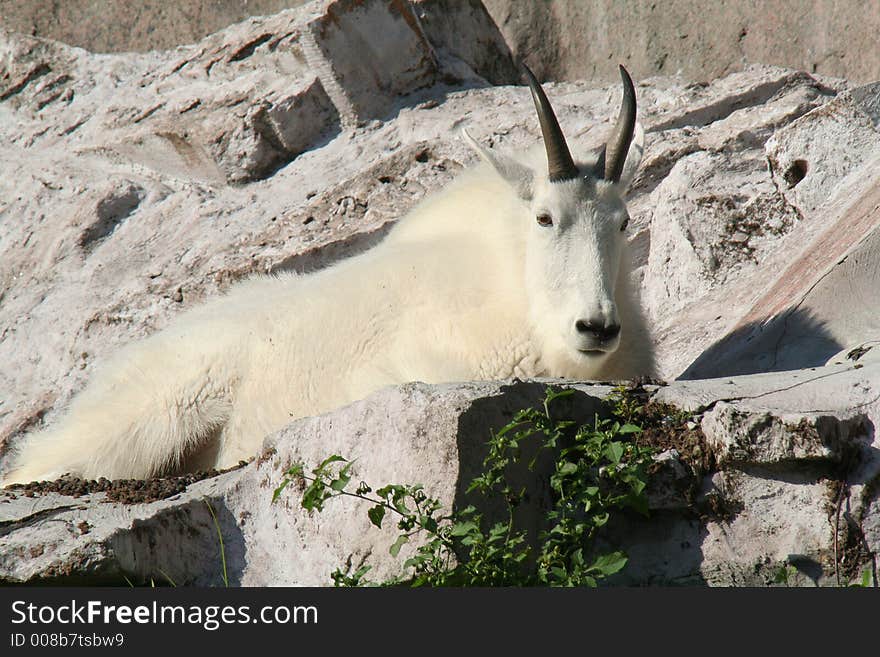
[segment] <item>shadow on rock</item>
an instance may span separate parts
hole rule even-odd
[[[516,382],[502,388],[502,398],[477,399],[459,418],[457,436],[460,464],[454,507],[460,509],[473,504],[483,516],[486,526],[507,521],[507,507],[503,499],[487,499],[480,494],[467,492],[470,483],[483,472],[483,461],[488,453],[487,444],[493,435],[511,422],[518,411],[528,408],[540,408],[545,398],[546,385],[534,382]],[[507,473],[508,480],[514,490],[525,490],[514,516],[515,525],[526,531],[530,545],[536,545],[539,532],[547,527],[547,511],[553,506],[549,481],[555,459],[553,453],[546,452],[538,457],[532,470],[527,465],[535,456],[539,442],[538,435],[522,441],[522,448],[517,461],[510,466]],[[571,395],[555,400],[550,408],[551,416],[573,420],[580,424],[592,422],[596,414],[608,414],[603,411],[604,403],[601,398],[578,390]]]
[[[839,352],[843,347],[829,332],[822,321],[813,318],[803,310],[791,309],[765,322],[752,322],[736,329],[704,351],[678,378],[683,379],[700,379],[810,368],[824,365],[830,357]]]
[[[181,506],[169,507],[147,518],[134,521],[130,529],[122,530],[109,540],[120,568],[132,585],[176,586],[185,585],[210,586],[239,585],[241,576],[246,564],[246,546],[239,524],[221,499],[210,499],[206,497]],[[125,585],[124,579],[117,585]]]
[[[597,548],[604,553],[623,549],[629,557],[628,566],[619,574],[606,580],[607,584],[637,585],[704,584],[699,570],[703,558],[701,547],[707,529],[693,513],[676,510],[652,510],[648,518],[628,509],[615,514],[604,537],[597,541]],[[460,509],[473,504],[483,516],[485,529],[495,523],[507,521],[507,507],[502,499],[489,499],[467,491],[470,482],[482,472],[490,437],[512,421],[517,411],[527,408],[540,408],[545,398],[545,384],[532,382],[518,382],[502,388],[502,399],[479,399],[460,416],[458,430],[460,466],[454,508]],[[534,458],[538,440],[537,436],[524,441],[516,462],[508,468],[507,477],[514,490],[524,490],[524,495],[514,514],[515,527],[525,531],[528,544],[537,547],[541,531],[549,528],[548,513],[554,502],[549,482],[557,454],[548,452],[539,456],[532,470],[526,465]],[[576,426],[592,424],[596,416],[608,418],[610,409],[601,396],[609,391],[599,388],[594,395],[579,389],[569,396],[555,400],[550,407],[550,417],[574,421]]]
[[[708,534],[705,522],[694,513],[677,510],[652,510],[649,517],[629,513],[612,520],[609,533],[613,542],[622,545],[628,557],[627,567],[606,581],[609,586],[698,586],[708,584],[701,573],[701,565],[704,561],[702,546]],[[608,550],[615,549],[615,544],[610,544]]]

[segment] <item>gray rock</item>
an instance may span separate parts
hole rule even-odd
[[[825,364],[828,365],[840,365],[854,363],[858,363],[863,364],[876,361],[880,358],[880,340],[870,340],[845,348],[830,358]]]
[[[14,491],[0,493],[0,581],[15,582],[62,579],[124,583],[124,577],[201,584],[218,584],[221,580],[218,529],[222,534],[229,580],[240,585],[328,585],[330,572],[350,561],[356,564],[368,559],[375,564],[371,575],[380,580],[398,573],[399,562],[387,553],[396,536],[395,523],[387,521],[381,530],[372,527],[366,515],[367,504],[354,500],[333,500],[320,515],[301,510],[294,487],[272,504],[272,496],[291,464],[298,461],[314,466],[333,453],[354,461],[353,477],[376,486],[388,483],[422,483],[428,493],[450,505],[467,499],[464,488],[478,470],[490,432],[507,424],[515,411],[541,402],[544,386],[538,383],[490,382],[436,386],[415,383],[381,390],[365,400],[326,415],[299,420],[266,441],[264,455],[242,469],[192,484],[185,492],[168,499],[144,504],[107,503],[105,492],[72,498],[52,493],[29,497]],[[559,412],[587,422],[600,409],[600,399],[612,391],[609,386],[577,386],[577,400],[562,402]],[[540,510],[540,481],[530,483],[535,502],[530,523],[537,523]]]
[[[42,39],[0,32],[0,294],[0,448],[7,455],[23,434],[53,420],[94,371],[95,363],[123,344],[160,330],[173,316],[254,273],[315,270],[370,247],[413,205],[475,160],[456,135],[462,125],[501,151],[532,146],[540,135],[525,87],[489,87],[487,82],[515,82],[516,72],[495,26],[479,3],[325,1],[240,23],[175,51],[98,55]],[[652,518],[615,529],[632,558],[621,583],[765,584],[786,562],[801,568],[798,583],[832,582],[855,573],[866,548],[878,550],[878,368],[871,348],[878,341],[878,125],[880,89],[760,65],[698,86],[676,77],[643,79],[636,90],[647,137],[644,165],[631,190],[631,238],[644,305],[653,322],[661,373],[676,382],[655,392],[655,400],[689,411],[716,463],[705,476],[689,466],[687,454],[668,452],[658,459]],[[318,418],[303,418],[273,438],[264,457],[239,470],[194,483],[174,498],[130,505],[108,502],[106,492],[77,497],[5,495],[0,500],[0,572],[6,581],[120,582],[123,575],[205,584],[220,582],[218,525],[232,581],[243,584],[324,584],[335,566],[375,556],[378,578],[395,572],[387,551],[394,531],[372,531],[362,508],[335,504],[322,515],[304,515],[291,495],[271,506],[271,495],[292,460],[316,461],[336,451],[357,459],[356,473],[373,482],[419,482],[449,505],[461,502],[460,484],[475,472],[488,430],[503,425],[512,411],[542,396],[534,383],[474,383],[444,386],[404,385]],[[619,87],[570,82],[546,85],[565,131],[579,153],[603,143],[619,100]],[[589,417],[610,388],[578,384],[580,411]],[[546,491],[532,481],[537,519]]]
[[[742,412],[730,403],[719,400],[703,418],[702,427],[708,446],[712,451],[719,466],[748,464],[767,466],[779,465],[791,461],[841,461],[846,455],[845,447],[852,442],[854,436],[864,435],[866,419],[861,414],[844,422],[831,415],[797,415],[790,419],[766,413]]]
[[[461,60],[469,69],[493,84],[510,84],[519,81],[519,73],[507,44],[481,0],[412,0],[413,9],[427,37],[441,58],[447,57]],[[470,29],[462,28],[470,25]]]
[[[478,470],[489,434],[506,424],[516,410],[541,403],[544,383],[515,381],[438,385],[411,384],[386,388],[364,400],[322,416],[298,420],[266,440],[264,454],[241,469],[198,482],[171,498],[147,503],[108,503],[105,492],[73,498],[50,493],[27,497],[13,489],[0,495],[0,580],[7,582],[74,582],[173,581],[178,584],[218,584],[222,582],[219,530],[229,582],[244,585],[328,585],[334,568],[369,563],[375,579],[395,576],[417,540],[394,559],[387,551],[397,535],[392,522],[377,530],[366,518],[367,503],[345,498],[328,501],[323,512],[310,514],[299,507],[297,487],[289,487],[273,505],[272,495],[293,462],[314,466],[329,455],[340,454],[352,460],[354,480],[377,486],[386,483],[420,483],[449,508],[474,502],[463,490]],[[707,448],[714,451],[717,465],[698,480],[679,452],[669,450],[657,456],[658,472],[652,481],[650,517],[631,516],[612,525],[610,537],[628,553],[631,563],[613,582],[631,584],[705,583],[715,585],[762,585],[772,583],[779,570],[791,564],[799,573],[790,583],[833,583],[859,577],[877,543],[877,482],[880,475],[880,452],[874,430],[880,414],[880,367],[838,368],[822,373],[781,373],[732,378],[695,391],[695,382],[677,382],[654,393],[655,400],[701,409]],[[554,382],[577,390],[551,412],[588,423],[612,389],[608,386]],[[549,501],[539,473],[524,477],[529,501],[521,520],[536,529]],[[814,407],[813,388],[831,388],[821,408]],[[842,391],[857,387],[861,394],[847,397]]]
[[[880,62],[864,54],[873,52],[880,19],[862,0],[822,0],[811,5],[811,11],[793,11],[787,2],[709,4],[694,12],[691,0],[667,0],[664,4],[642,2],[623,4],[602,0],[545,0],[536,3],[519,0],[485,0],[485,10],[477,0],[439,1],[438,21],[458,12],[489,14],[512,49],[542,76],[557,80],[604,79],[607,83],[616,80],[616,62],[625,62],[637,77],[681,74],[695,81],[711,80],[759,62],[867,82],[880,78]],[[163,50],[195,42],[233,23],[305,4],[305,0],[193,0],[174,6],[163,0],[142,0],[137,3],[104,3],[82,0],[48,3],[43,0],[19,0],[0,4],[0,21],[11,30],[61,41],[97,52],[121,52]],[[426,19],[421,20],[433,43],[435,36]]]
[[[863,368],[833,367],[695,381],[679,381],[659,390],[654,399],[702,414],[702,426],[708,447],[713,450],[715,469],[704,478],[693,504],[701,517],[658,513],[645,526],[629,525],[619,532],[629,547],[630,566],[621,580],[627,583],[669,583],[760,586],[773,585],[786,566],[795,570],[785,581],[793,585],[833,585],[859,578],[864,569],[872,567],[870,553],[876,551],[877,483],[880,479],[880,450],[875,428],[880,417],[880,368],[868,363]],[[859,545],[852,553],[844,545]]]
[[[809,11],[791,11],[791,5],[781,0],[758,3],[730,3],[701,5],[698,12],[690,0],[621,3],[610,0],[547,0],[543,2],[522,2],[515,0],[484,0],[487,7],[515,53],[549,79],[615,79],[617,62],[625,62],[639,76],[680,74],[697,81],[713,80],[757,62],[777,65],[867,82],[880,78],[880,61],[864,54],[875,51],[875,36],[880,28],[880,16],[858,0],[821,0],[811,5]]]

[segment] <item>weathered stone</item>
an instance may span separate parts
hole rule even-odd
[[[869,362],[876,362],[880,357],[880,340],[868,340],[852,346],[846,347],[829,359],[826,365],[840,365],[857,363],[863,365]]]
[[[875,427],[880,419],[880,370],[874,362],[859,368],[843,366],[696,381],[679,381],[658,390],[654,399],[696,412],[707,409],[701,422],[708,446],[713,448],[717,469],[705,477],[694,505],[703,518],[655,514],[645,526],[629,524],[618,532],[627,541],[630,564],[620,582],[764,586],[778,583],[779,573],[789,567],[795,570],[785,581],[790,585],[837,584],[859,579],[876,549],[880,459]],[[853,551],[843,550],[849,536],[849,544],[860,546]]]
[[[404,0],[393,0],[389,3],[363,2],[356,0],[335,0],[326,3],[318,17],[308,23],[307,49],[316,48],[328,66],[318,74],[328,79],[328,71],[343,95],[347,109],[342,116],[351,113],[359,119],[381,117],[390,109],[396,97],[433,84],[438,79],[439,67],[433,47],[423,30],[410,4]]]
[[[452,57],[462,61],[475,73],[493,84],[511,84],[519,81],[519,74],[504,38],[486,9],[481,0],[412,0],[413,8],[427,36],[439,57]],[[462,28],[471,25],[471,30]]]
[[[52,493],[28,497],[14,490],[0,493],[0,581],[39,581],[58,577],[124,584],[123,576],[179,583],[217,584],[221,573],[217,530],[222,532],[230,581],[244,585],[329,585],[333,569],[368,559],[375,565],[370,577],[387,578],[398,573],[399,562],[387,553],[396,536],[396,522],[386,522],[381,530],[372,527],[366,513],[369,504],[355,500],[330,502],[321,514],[309,514],[299,507],[295,486],[272,503],[273,493],[294,461],[313,467],[334,453],[354,461],[353,476],[376,487],[388,483],[422,483],[426,492],[451,506],[471,503],[465,487],[478,472],[492,431],[505,426],[517,410],[540,404],[545,394],[541,383],[489,382],[470,384],[432,386],[413,384],[383,389],[367,399],[323,416],[301,419],[267,440],[265,454],[244,468],[192,484],[185,493],[146,504],[107,503],[105,492],[72,498]],[[577,395],[557,402],[560,416],[591,422],[610,386],[575,386]],[[536,526],[540,521],[546,489],[535,475],[523,477],[531,502],[523,522]],[[31,559],[19,558],[33,545],[42,546],[42,552]],[[86,520],[91,528],[85,534],[77,529]],[[483,507],[484,514],[497,513],[500,509]],[[400,554],[405,557],[413,547],[407,546]]]
[[[107,501],[107,492],[74,497],[12,490],[0,493],[0,579],[7,582],[108,583],[172,580],[178,585],[221,583],[220,531],[229,581],[241,585],[328,585],[333,569],[369,563],[375,579],[395,576],[417,540],[394,559],[387,551],[397,535],[393,521],[375,529],[365,514],[369,504],[349,499],[330,500],[321,513],[309,514],[298,506],[300,490],[291,485],[273,505],[272,496],[293,462],[312,467],[333,453],[352,459],[354,479],[375,486],[387,483],[421,483],[448,508],[478,502],[463,491],[478,471],[490,432],[507,424],[516,410],[541,403],[545,382],[511,382],[438,385],[411,384],[383,389],[364,400],[322,416],[298,420],[266,441],[264,455],[240,469],[190,484],[186,491],[158,501],[128,504]],[[612,582],[634,584],[767,585],[788,565],[798,570],[788,583],[829,584],[857,579],[878,545],[877,497],[880,460],[874,428],[880,416],[880,368],[874,363],[860,368],[840,367],[824,372],[779,373],[717,381],[714,388],[685,380],[660,389],[652,396],[663,403],[675,400],[694,409],[710,406],[702,420],[707,448],[715,451],[715,466],[699,479],[674,449],[657,456],[658,467],[649,489],[650,517],[635,515],[615,519],[605,540],[627,552],[630,564]],[[612,388],[574,383],[575,395],[555,403],[553,416],[589,423]],[[538,528],[550,500],[540,472],[522,478],[529,499],[520,520]],[[814,408],[813,389],[830,388],[820,415]],[[490,516],[500,510],[489,505],[481,507]],[[860,395],[844,396],[847,389],[861,389]]]
[[[879,159],[875,158],[842,184],[838,193],[813,215],[825,218],[827,228],[795,253],[790,263],[740,317],[726,336],[701,355],[682,375],[688,378],[698,378],[822,365],[845,346],[880,336],[880,323],[874,310],[879,302],[877,250],[880,246],[880,180],[875,172]]]
[[[691,0],[668,0],[664,3],[618,3],[607,0],[545,0],[536,3],[519,0],[484,0],[487,9],[516,53],[545,78],[558,80],[601,79],[615,81],[617,61],[625,61],[638,77],[679,74],[696,81],[711,80],[752,63],[766,63],[865,82],[880,78],[880,63],[870,56],[880,24],[880,14],[861,0],[819,0],[807,11],[795,12],[785,0],[775,0],[758,4],[738,3],[703,6],[695,13]],[[141,0],[137,3],[96,4],[91,0],[66,0],[57,4],[38,0],[19,0],[0,3],[0,21],[11,30],[61,41],[98,52],[160,51],[193,42],[251,15],[265,15],[305,4],[305,0],[195,0],[169,6],[166,0]],[[477,1],[451,2],[441,0],[444,13],[469,12]]]
[[[766,143],[766,152],[775,181],[791,204],[804,213],[812,214],[830,198],[844,179],[874,157],[880,149],[877,140],[880,113],[876,106],[880,93],[880,83],[874,83],[845,92],[818,110],[810,112],[778,130]]]
[[[701,5],[698,12],[690,0],[622,3],[611,0],[546,0],[542,2],[523,2],[516,0],[483,0],[516,55],[525,59],[540,75],[557,80],[596,79],[611,81],[616,77],[616,62],[624,62],[640,76],[679,74],[696,81],[712,80],[753,63],[776,64],[820,74],[839,76],[866,82],[880,78],[880,62],[864,53],[875,52],[875,36],[880,28],[880,11],[857,0],[820,0],[810,5],[810,11],[794,11],[786,0],[772,0],[759,3],[729,3]]]
[[[720,400],[712,410],[705,414],[702,421],[702,430],[719,466],[750,464],[767,466],[792,461],[842,461],[853,436],[864,435],[864,417],[857,417],[845,422],[829,415],[778,417],[768,413],[741,412],[729,403]]]
[[[685,326],[693,326],[713,315],[727,325],[727,335],[713,345],[701,344],[703,353],[684,369],[682,377],[701,378],[822,365],[844,346],[880,336],[880,324],[872,310],[878,302],[876,280],[877,227],[880,223],[877,170],[878,163],[876,110],[880,89],[874,84],[843,94],[775,131],[765,145],[771,176],[764,170],[745,186],[752,200],[730,204],[728,227],[744,227],[742,239],[704,238],[724,213],[715,211],[713,221],[693,211],[659,213],[657,234],[661,241],[651,253],[653,267],[647,274],[649,295],[676,308],[676,298],[701,297],[700,288],[717,288],[721,295],[709,304],[697,303],[694,315],[681,317]],[[701,226],[702,235],[695,230],[684,235],[664,225],[671,221]],[[733,260],[715,274],[712,265],[732,256]],[[667,263],[668,276],[651,277]],[[672,184],[672,173],[661,184]],[[699,256],[708,251],[715,257]]]
[[[7,452],[23,434],[51,421],[116,347],[160,329],[175,315],[256,272],[311,271],[371,247],[411,207],[476,159],[456,135],[465,123],[484,142],[503,151],[534,146],[541,136],[526,87],[482,88],[486,81],[516,81],[509,54],[478,3],[323,0],[298,9],[243,22],[176,51],[103,56],[30,37],[0,32],[0,361],[0,442]],[[634,183],[629,204],[637,280],[653,325],[663,377],[717,377],[662,387],[654,396],[702,417],[706,452],[714,451],[715,469],[695,482],[688,454],[668,452],[658,461],[649,520],[625,518],[620,537],[632,560],[621,580],[636,583],[768,583],[779,564],[797,562],[824,584],[838,567],[849,577],[865,550],[833,555],[846,527],[878,550],[877,368],[878,222],[878,85],[860,86],[770,67],[755,67],[702,86],[669,77],[642,81],[637,89],[641,119],[647,130],[644,166]],[[292,459],[318,460],[335,451],[357,458],[358,476],[422,483],[450,505],[461,502],[460,483],[474,472],[482,442],[515,408],[541,396],[538,385],[483,383],[444,387],[402,386],[322,417],[302,419],[276,437],[274,453],[235,472],[192,484],[175,499],[128,505],[107,502],[103,492],[84,497],[4,497],[0,504],[0,569],[8,580],[117,581],[125,574],[200,583],[218,583],[217,525],[223,533],[231,575],[238,584],[327,583],[331,569],[369,554],[382,558],[374,574],[387,576],[397,566],[385,556],[394,531],[372,532],[361,509],[337,506],[314,518],[303,515],[288,496],[279,506],[267,503]],[[601,145],[619,106],[619,84],[601,88],[581,82],[545,86],[576,153]],[[581,387],[583,409],[592,413],[608,388]]]
[[[693,472],[682,460],[681,456],[677,450],[672,448],[654,456],[655,468],[651,475],[647,491],[649,508],[653,511],[660,510],[679,510],[688,508],[692,501],[688,499],[688,490],[693,484]]]

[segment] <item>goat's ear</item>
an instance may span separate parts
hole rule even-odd
[[[624,191],[628,189],[635,175],[642,160],[644,149],[645,134],[643,127],[639,121],[635,125],[633,138],[630,144],[619,183],[620,189]]]
[[[464,139],[477,153],[482,159],[492,166],[495,170],[514,190],[520,198],[527,201],[531,200],[534,192],[534,179],[535,175],[532,169],[507,156],[496,153],[480,144],[463,128],[461,132]]]

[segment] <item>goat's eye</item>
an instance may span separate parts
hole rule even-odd
[[[622,232],[627,228],[630,219],[629,215],[626,215],[619,230]]]
[[[543,227],[549,227],[553,225],[553,219],[549,214],[545,213],[541,213],[536,216],[536,220],[539,225]]]

